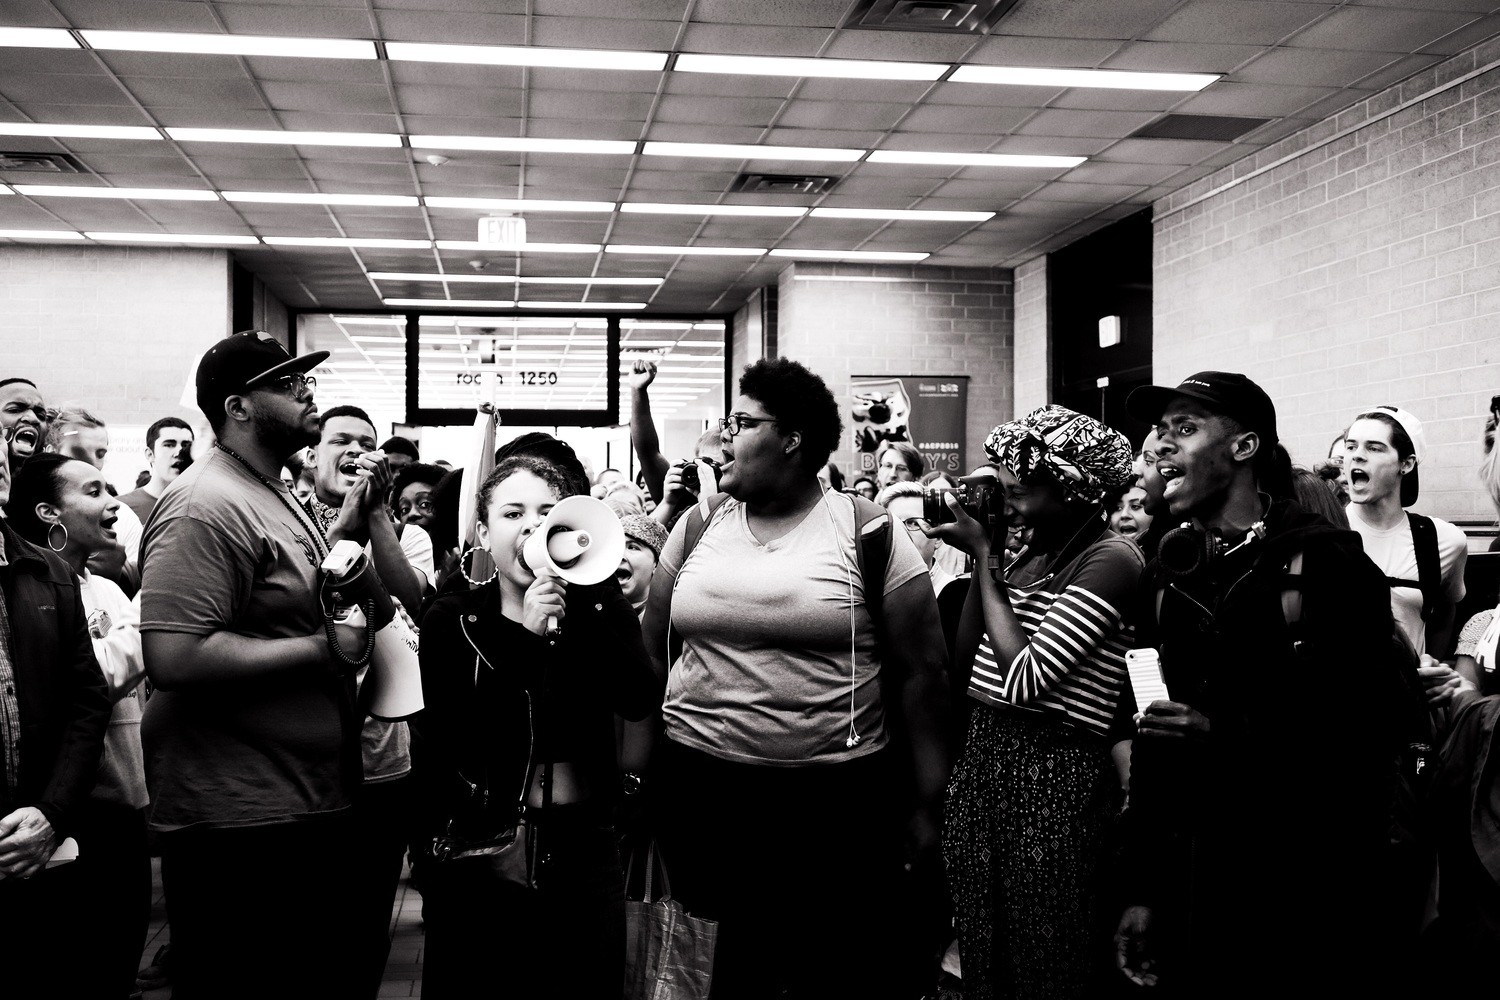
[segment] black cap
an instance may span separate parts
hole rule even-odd
[[[1152,386],[1137,387],[1127,396],[1126,407],[1131,416],[1150,424],[1156,424],[1174,397],[1186,396],[1205,403],[1214,413],[1234,419],[1247,431],[1253,431],[1261,436],[1263,445],[1270,447],[1279,442],[1274,404],[1263,389],[1243,374],[1213,371],[1204,371],[1190,376],[1176,387]]]
[[[218,342],[201,358],[196,377],[197,404],[214,426],[218,426],[224,400],[262,384],[290,374],[301,374],[310,371],[330,356],[328,351],[318,351],[294,358],[271,334],[261,331],[248,330],[236,333]]]

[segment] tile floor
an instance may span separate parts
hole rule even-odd
[[[392,945],[378,997],[420,997],[424,939],[421,926],[421,897],[403,874],[397,893],[391,921]],[[160,945],[169,939],[160,872],[160,859],[153,860],[153,910],[142,967],[150,963]],[[170,1000],[171,991],[169,987],[143,992],[143,1000]]]

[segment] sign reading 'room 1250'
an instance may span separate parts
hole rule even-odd
[[[875,455],[882,443],[892,441],[913,444],[922,455],[926,471],[961,473],[966,440],[968,376],[853,376],[851,380],[853,447],[858,456],[858,473],[872,473],[876,469]]]

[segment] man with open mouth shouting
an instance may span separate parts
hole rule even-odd
[[[11,432],[8,447],[9,464],[13,473],[18,472],[21,465],[35,453],[40,451],[47,424],[46,406],[36,385],[27,378],[14,377],[0,380],[0,426]]]
[[[1388,591],[1378,569],[1361,553],[1358,536],[1262,491],[1283,474],[1274,406],[1264,390],[1242,374],[1201,371],[1174,387],[1138,387],[1127,400],[1130,414],[1155,427],[1157,461],[1172,519],[1183,526],[1164,539],[1139,588],[1138,647],[1157,650],[1168,696],[1144,706],[1132,749],[1125,909],[1117,934],[1118,964],[1136,983],[1169,982],[1185,996],[1260,996],[1277,984],[1298,994],[1369,987],[1360,977],[1376,975],[1387,917],[1380,911],[1393,793],[1399,665],[1390,652],[1393,630]]]

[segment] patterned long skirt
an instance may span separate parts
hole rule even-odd
[[[1069,998],[1081,997],[1090,973],[1097,868],[1103,851],[1115,781],[1107,748],[1097,736],[1036,714],[975,705],[962,753],[948,786],[942,850],[955,907],[965,1000]]]

